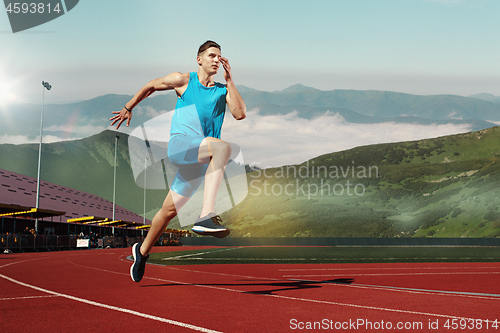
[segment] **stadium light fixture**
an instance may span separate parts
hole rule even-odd
[[[39,207],[39,201],[40,185],[41,163],[42,145],[43,131],[43,127],[44,105],[44,94],[45,90],[50,90],[52,87],[48,82],[42,81],[42,108],[41,112],[40,135],[39,152],[38,161],[37,184],[36,208],[37,210]],[[35,219],[35,233],[39,234],[38,233],[38,219]]]

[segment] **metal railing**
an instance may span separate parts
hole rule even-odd
[[[0,234],[0,249],[15,251],[51,251],[62,250],[77,249],[77,240],[82,238],[77,236],[64,235],[60,236],[52,235],[40,235],[10,234]],[[99,239],[89,239],[89,246],[84,248],[105,248],[109,247],[113,248],[122,247],[127,247],[131,246],[137,242],[142,241],[144,237],[105,236]]]

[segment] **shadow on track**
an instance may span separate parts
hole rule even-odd
[[[162,287],[185,286],[192,286],[196,285],[203,286],[228,287],[256,286],[275,288],[271,289],[252,291],[242,291],[243,293],[252,294],[271,295],[276,292],[320,288],[327,284],[352,284],[355,280],[351,278],[338,278],[338,279],[319,281],[307,281],[303,280],[275,282],[255,283],[243,283],[221,284],[177,284],[173,283],[154,285],[143,285],[139,287]]]

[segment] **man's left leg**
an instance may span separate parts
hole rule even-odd
[[[203,206],[200,215],[192,229],[195,232],[202,235],[210,235],[218,237],[224,237],[229,234],[229,230],[220,225],[221,219],[215,212],[215,202],[218,190],[224,176],[225,168],[231,156],[231,145],[224,141],[216,138],[208,137],[202,141],[199,150],[198,159],[199,163],[205,164],[209,164],[206,172],[205,179]]]

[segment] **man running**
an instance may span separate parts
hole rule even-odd
[[[215,212],[215,199],[224,174],[225,168],[231,156],[231,145],[220,139],[220,134],[225,112],[226,103],[234,119],[241,120],[246,117],[246,106],[234,83],[228,59],[221,56],[221,47],[213,41],[207,41],[199,47],[197,56],[198,72],[184,73],[175,72],[149,82],[119,111],[114,112],[115,116],[110,119],[113,125],[118,122],[117,130],[125,120],[128,127],[132,117],[132,110],[144,99],[156,91],[175,90],[178,98],[172,121],[168,149],[168,157],[179,169],[162,207],[154,217],[149,231],[143,242],[134,244],[132,250],[134,261],[130,271],[133,280],[138,283],[144,275],[145,265],[152,247],[159,238],[170,221],[177,215],[177,211],[185,204],[194,193],[204,178],[205,184],[202,210],[192,229],[197,234],[223,237],[229,235],[229,230],[220,225],[221,219]],[[226,85],[214,81],[214,77],[222,63]]]

